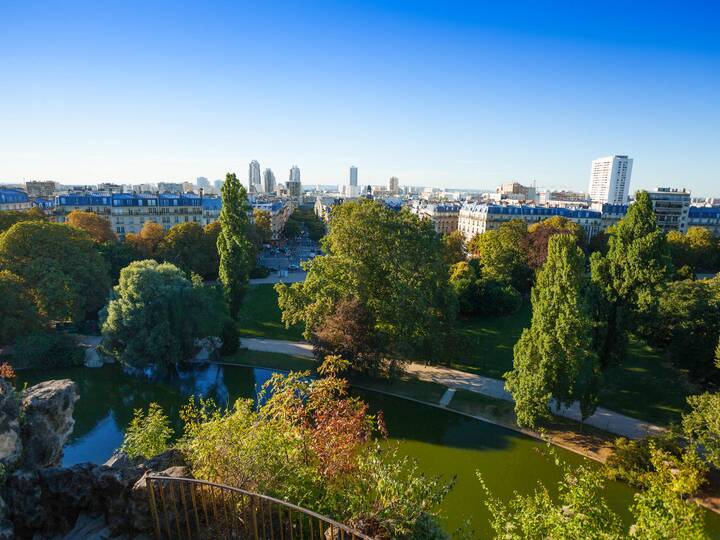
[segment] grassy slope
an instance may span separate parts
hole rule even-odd
[[[249,286],[242,308],[238,325],[241,336],[283,340],[298,341],[303,340],[302,327],[296,326],[286,329],[281,320],[281,313],[277,303],[277,294],[271,284]]]
[[[692,392],[684,373],[666,364],[661,354],[637,340],[632,340],[625,363],[606,372],[600,399],[600,405],[617,412],[661,424],[678,421],[682,412],[686,410],[685,397]],[[484,318],[463,320],[458,323],[470,344],[463,358],[454,364],[455,368],[495,378],[502,378],[502,374],[512,368],[513,347],[524,327],[529,325],[531,311],[529,305],[525,305],[518,313],[508,317]],[[277,305],[277,296],[271,284],[250,287],[245,301],[239,327],[242,335],[272,339],[303,340],[300,327],[285,329],[280,320],[280,311]],[[437,401],[439,389],[412,385],[412,395],[420,396],[427,391],[429,401]],[[307,369],[307,362],[297,358],[295,363],[284,369]]]

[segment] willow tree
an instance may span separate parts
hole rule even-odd
[[[538,274],[531,295],[533,313],[530,327],[525,329],[514,348],[513,370],[505,374],[506,386],[513,396],[518,424],[534,426],[539,419],[550,417],[551,403],[567,406],[579,400],[583,419],[593,413],[596,405],[597,383],[598,378],[597,359],[591,347],[591,325],[584,291],[586,283],[585,272],[585,257],[573,235],[557,235],[550,238],[547,259]]]
[[[253,249],[247,235],[249,220],[248,216],[249,206],[246,190],[241,184],[234,173],[228,173],[222,188],[222,207],[219,220],[221,227],[217,240],[217,250],[220,257],[219,277],[223,287],[226,300],[232,317],[237,318],[247,285],[252,267]]]

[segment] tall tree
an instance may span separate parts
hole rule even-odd
[[[27,211],[15,210],[0,211],[0,233],[7,230],[16,223],[24,221],[47,221],[48,219],[42,210],[36,207],[34,207]]]
[[[710,230],[704,227],[690,227],[685,235],[678,231],[670,231],[666,236],[674,267],[678,269],[688,266],[694,273],[703,270],[713,272],[717,271],[720,260],[720,245]]]
[[[16,224],[0,236],[0,268],[9,270],[21,278],[31,289],[41,315],[51,320],[67,320],[78,321],[87,315],[92,315],[105,303],[110,287],[107,266],[87,233],[63,224],[51,223],[40,221],[25,221]]]
[[[87,232],[94,242],[98,244],[117,241],[117,237],[113,231],[109,220],[104,218],[93,212],[78,210],[74,210],[68,214],[66,221],[68,225]]]
[[[547,260],[538,274],[531,295],[533,311],[530,327],[524,330],[514,349],[513,370],[505,374],[506,386],[513,396],[518,423],[533,427],[540,418],[549,417],[551,400],[555,400],[557,405],[569,405],[578,399],[584,419],[595,410],[598,381],[597,357],[590,348],[591,328],[584,293],[586,283],[585,272],[585,256],[572,235],[557,235],[550,238]]]
[[[449,267],[457,263],[465,261],[467,258],[464,245],[465,243],[464,236],[461,232],[456,230],[442,237],[443,247],[445,253],[446,261]]]
[[[241,184],[234,173],[228,173],[222,188],[222,207],[219,220],[221,225],[221,230],[217,240],[217,248],[220,258],[219,276],[224,289],[226,299],[232,318],[237,318],[245,292],[253,264],[254,250],[247,236],[249,221],[248,217],[249,207],[246,190]]]
[[[595,334],[603,337],[602,342],[597,342],[595,346],[601,353],[602,365],[607,366],[623,358],[629,328],[636,328],[654,311],[659,297],[658,290],[667,280],[671,272],[671,262],[665,237],[658,227],[651,201],[647,192],[639,191],[636,195],[636,201],[628,209],[626,216],[615,226],[610,229],[607,255],[603,256],[600,252],[593,253],[590,260],[592,280],[600,293],[596,298],[606,305],[595,312],[606,314],[606,319],[597,323],[605,326],[605,331]]]
[[[307,264],[308,273],[305,281],[291,286],[278,285],[279,301],[285,324],[305,323],[305,336],[310,339],[343,298],[356,298],[371,312],[376,326],[394,352],[433,358],[451,353],[448,341],[452,336],[451,325],[456,309],[454,297],[448,285],[448,272],[440,238],[430,222],[421,220],[407,211],[396,212],[376,202],[364,199],[345,203],[334,209],[329,231],[323,241],[323,254]]]

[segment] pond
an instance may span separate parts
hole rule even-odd
[[[478,536],[488,537],[488,515],[475,471],[480,471],[489,487],[499,496],[508,499],[514,491],[530,492],[539,480],[553,486],[560,477],[559,471],[545,453],[543,443],[513,431],[440,409],[372,392],[363,392],[362,396],[374,410],[383,410],[391,440],[399,443],[401,452],[415,458],[425,473],[442,475],[446,479],[457,478],[456,486],[442,504],[447,529],[450,533],[469,519]],[[176,424],[176,431],[180,431],[179,410],[191,395],[211,396],[220,403],[230,403],[239,397],[253,397],[256,391],[273,373],[267,369],[211,365],[194,368],[168,380],[152,381],[127,375],[118,365],[107,365],[99,369],[77,368],[19,372],[19,384],[31,385],[43,380],[69,378],[78,384],[81,397],[75,408],[75,429],[65,449],[64,466],[84,462],[104,463],[122,442],[123,432],[132,417],[133,409],[147,406],[151,402],[158,402]],[[632,501],[632,489],[620,483],[610,481],[605,488],[605,497],[613,509],[628,519],[628,507]],[[708,512],[706,522],[714,537],[720,537],[720,516]],[[572,465],[585,459],[568,451],[555,449],[561,458]]]

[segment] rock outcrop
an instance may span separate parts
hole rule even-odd
[[[62,462],[63,448],[74,427],[73,411],[75,403],[79,397],[77,385],[68,379],[43,382],[27,389],[22,397],[21,408],[23,419],[19,430],[22,442],[22,468],[31,469],[57,466]]]
[[[150,512],[145,477],[151,472],[169,476],[190,476],[179,451],[171,450],[147,461],[131,460],[123,454],[116,455],[104,465],[80,464],[66,468],[58,467],[28,471],[24,470],[18,471],[9,476],[6,488],[9,516],[13,523],[18,538],[54,538],[59,535],[72,537],[71,531],[77,532],[94,518],[102,517],[104,526],[100,527],[107,538],[130,537],[151,532]]]
[[[12,385],[7,381],[0,379],[0,463],[7,469],[14,468],[20,461],[22,454],[22,443],[20,435],[20,425],[19,421],[20,413],[20,403],[19,398]]]

